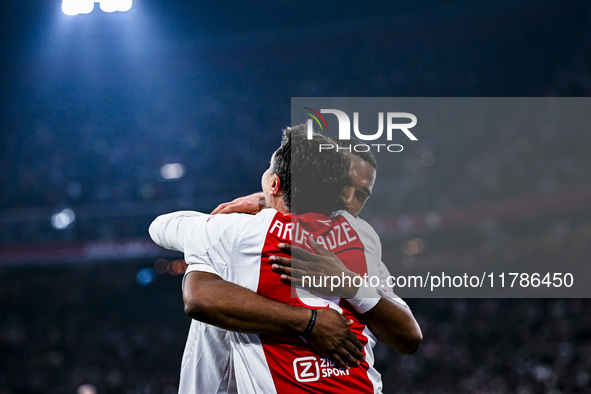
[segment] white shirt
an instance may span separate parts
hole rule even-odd
[[[192,319],[182,359],[179,387],[179,393],[186,394],[233,394],[237,393],[232,356],[232,349],[228,331],[196,320]],[[184,252],[185,246],[185,236],[189,230],[190,218],[199,218],[206,220],[210,216],[188,210],[158,217],[151,225],[149,231],[154,242],[167,249]],[[206,252],[205,245],[194,242],[187,242],[187,252],[201,254]]]

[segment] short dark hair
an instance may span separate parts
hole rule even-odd
[[[351,147],[350,153],[357,156],[370,164],[377,170],[377,162],[371,150],[358,152],[352,147],[359,144],[364,144],[362,141],[352,136],[349,140],[339,140],[338,137],[332,138],[339,147]],[[346,150],[347,152],[350,150]]]
[[[320,151],[320,144],[334,144],[331,139],[320,134],[312,133],[312,139],[307,139],[307,128],[306,123],[284,129],[282,144],[275,154],[272,166],[270,169],[271,173],[277,174],[280,180],[284,204],[290,211],[299,214],[311,212],[316,212],[328,215],[338,209],[337,201],[342,190],[347,182],[350,164],[350,158],[341,152],[337,152],[333,149]]]

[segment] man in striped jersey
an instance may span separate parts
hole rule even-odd
[[[349,148],[362,142],[353,138],[349,141],[336,141],[343,152],[347,152],[351,160],[349,175],[346,185],[340,195],[340,208],[357,218],[372,193],[376,179],[377,167],[377,161],[371,152],[358,152]],[[312,240],[310,244],[316,254],[310,253],[288,243],[281,245],[281,249],[289,255],[293,254],[297,260],[295,264],[300,271],[294,275],[296,279],[292,281],[291,262],[290,257],[273,256],[273,271],[283,276],[281,281],[293,285],[301,285],[301,276],[329,276],[342,277],[342,273],[350,274],[341,261],[332,253]],[[392,321],[393,314],[380,314],[382,320],[390,318],[391,327],[401,330],[398,336],[383,336],[385,343],[402,353],[413,353],[421,341],[420,329],[408,306],[394,293],[392,288],[387,282],[390,273],[387,267],[380,260],[379,273],[380,282],[377,288],[382,298],[389,299],[402,305],[408,310],[402,314],[398,313]],[[265,208],[265,198],[262,191],[221,204],[211,214],[243,212],[255,214]],[[378,314],[381,308],[381,304],[377,309],[372,310],[371,314]],[[375,327],[374,331],[380,331],[379,327]],[[322,288],[317,290],[327,290]]]
[[[359,294],[348,300],[324,300],[301,291],[292,298],[291,288],[280,282],[271,269],[268,259],[270,255],[280,253],[277,244],[281,242],[293,242],[302,246],[306,245],[305,235],[310,233],[339,245],[334,251],[344,261],[355,268],[357,274],[367,273],[376,274],[379,260],[379,241],[368,225],[356,223],[354,218],[346,214],[332,218],[325,216],[333,210],[331,204],[337,198],[329,192],[339,191],[342,187],[334,173],[308,189],[294,181],[295,192],[286,188],[290,157],[289,143],[283,145],[274,156],[270,170],[265,173],[263,180],[266,200],[273,209],[268,209],[255,216],[237,215],[219,215],[210,217],[193,213],[178,213],[159,217],[149,229],[155,241],[163,246],[184,251],[189,267],[184,288],[185,305],[189,315],[224,328],[264,334],[227,333],[232,344],[238,391],[243,392],[343,392],[351,389],[361,392],[378,392],[382,389],[378,373],[373,369],[371,351],[375,339],[360,317],[360,313],[386,337],[391,334],[387,327],[380,328],[381,313],[391,313],[389,306],[378,306],[383,303],[375,291],[367,298]],[[349,353],[342,355],[336,353],[320,356],[309,347],[315,345],[315,330],[325,330],[315,321],[323,316],[328,316],[331,309],[341,312],[354,322],[350,327],[363,344],[366,358],[357,369],[336,368],[330,359],[337,360],[337,366],[344,367],[344,362],[354,365],[358,364],[354,357],[360,358],[354,342],[344,346]],[[242,317],[236,311],[244,308],[247,301],[235,297],[237,289],[226,286],[227,280],[294,307],[291,317],[286,316],[287,327],[291,324],[292,331]],[[292,157],[292,168],[309,171],[306,166],[296,167],[310,160],[305,153],[303,158]],[[302,309],[307,309],[310,319],[307,325],[302,326]],[[309,204],[309,196],[315,193],[320,195],[316,204]],[[293,212],[320,212],[325,214],[288,215]],[[293,334],[298,332],[308,336],[308,343]],[[367,314],[377,305],[380,313]],[[253,306],[253,315],[260,316],[257,306]],[[240,319],[240,327],[236,328],[236,319]]]

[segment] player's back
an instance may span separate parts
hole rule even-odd
[[[318,214],[309,214],[298,216],[286,216],[274,210],[265,210],[243,224],[237,232],[232,234],[234,240],[231,246],[230,261],[224,278],[251,289],[269,298],[288,304],[316,309],[323,308],[333,308],[355,322],[350,328],[365,347],[366,360],[360,367],[343,370],[335,367],[331,361],[316,354],[301,337],[280,337],[268,335],[231,333],[234,355],[234,361],[239,392],[340,393],[350,392],[371,393],[381,392],[381,378],[373,366],[372,348],[375,344],[375,338],[358,313],[343,299],[326,299],[315,296],[301,288],[293,289],[279,280],[279,275],[271,271],[269,256],[282,254],[277,245],[283,241],[307,248],[307,236],[312,235],[323,245],[334,253],[352,270],[361,275],[373,275],[379,264],[379,240],[351,216],[347,214],[330,217]]]

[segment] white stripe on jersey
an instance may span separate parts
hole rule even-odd
[[[235,356],[233,357],[238,393],[245,394],[256,393],[273,394],[277,393],[273,379],[266,358],[261,341],[258,334],[248,334],[233,332],[229,332],[232,339],[232,346]]]
[[[363,330],[363,334],[368,338],[368,343],[364,346],[365,352],[365,356],[368,364],[374,366],[375,361],[375,357],[373,351],[374,346],[378,342],[372,331],[371,331],[367,325]],[[374,368],[367,369],[368,377],[372,383],[374,388],[374,394],[382,394],[382,381],[380,373]]]
[[[232,357],[232,350],[228,331],[192,319],[182,360],[179,387],[179,394],[199,394],[203,393],[222,394],[236,394],[237,390]]]

